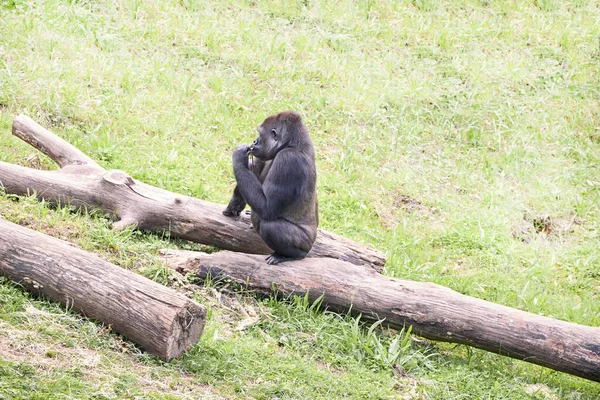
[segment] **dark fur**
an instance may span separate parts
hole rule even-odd
[[[245,208],[247,202],[250,206],[253,226],[273,252],[267,259],[268,264],[274,264],[291,259],[303,259],[311,249],[316,237],[318,222],[318,205],[316,189],[316,171],[314,149],[306,127],[298,113],[293,111],[286,111],[268,117],[258,128],[259,136],[251,147],[244,145],[240,146],[233,152],[233,168],[237,183],[233,196],[223,214],[228,216],[237,215]],[[248,154],[255,156],[253,169],[249,169]]]

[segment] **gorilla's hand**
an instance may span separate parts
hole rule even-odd
[[[240,145],[234,150],[233,154],[233,158],[234,170],[236,166],[248,168],[248,158],[250,150],[250,147],[247,145]]]

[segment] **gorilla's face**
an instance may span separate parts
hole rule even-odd
[[[280,125],[277,120],[276,116],[270,116],[261,124],[257,128],[259,135],[252,145],[250,146],[251,150],[250,151],[252,155],[264,161],[270,160],[274,159],[278,151],[282,146],[281,138],[282,140],[281,132],[279,128]]]

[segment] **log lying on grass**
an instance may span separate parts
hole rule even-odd
[[[228,279],[261,293],[270,293],[274,290],[283,295],[308,295],[311,302],[323,295],[323,306],[337,311],[359,313],[368,319],[377,320],[383,319],[388,326],[399,329],[411,325],[416,334],[429,339],[464,344],[499,354],[526,361],[595,381],[600,381],[600,328],[579,325],[549,318],[510,308],[467,296],[436,284],[394,279],[343,261],[319,259],[307,259],[275,265],[265,264],[263,257],[223,251],[211,254],[178,250],[164,250],[163,255],[164,262],[171,268],[183,273],[191,272],[205,279],[209,274],[213,280]]]
[[[199,340],[204,327],[206,308],[177,292],[141,276],[113,265],[92,254],[79,249],[66,242],[0,219],[0,273],[21,284],[29,290],[46,296],[80,312],[86,316],[95,318],[163,360],[168,361],[179,356]]]
[[[169,192],[134,180],[125,172],[116,170],[106,171],[83,153],[25,116],[20,114],[13,122],[13,134],[40,150],[58,163],[61,169],[54,171],[41,171],[7,163],[0,161],[0,186],[4,186],[6,193],[24,195],[35,192],[40,197],[49,201],[81,207],[100,209],[119,220],[113,226],[119,229],[134,225],[141,229],[157,232],[167,232],[176,237],[229,250],[258,254],[268,254],[272,252],[252,228],[248,217],[230,218],[222,215],[224,206]],[[385,258],[381,252],[325,231],[320,230],[309,257],[327,257],[344,260],[359,265],[364,265],[379,271],[383,269]]]

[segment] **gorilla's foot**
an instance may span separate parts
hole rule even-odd
[[[304,256],[300,257],[293,257],[285,256],[281,254],[274,252],[268,257],[266,259],[267,264],[274,265],[278,264],[282,262],[287,261],[298,260],[304,258]]]

